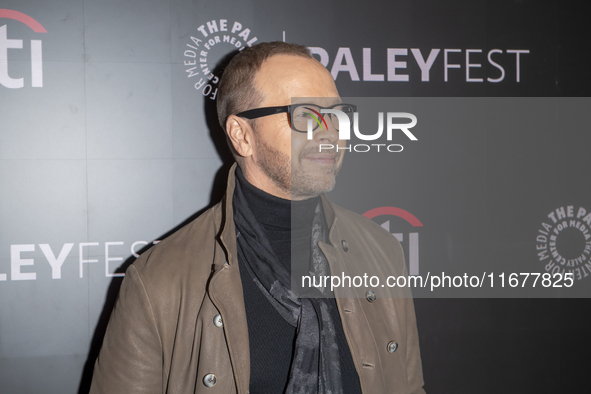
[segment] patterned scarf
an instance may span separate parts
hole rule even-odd
[[[330,295],[326,288],[317,288],[319,298],[299,298],[291,289],[291,274],[277,259],[263,229],[249,207],[237,177],[233,199],[234,211],[234,219],[237,231],[237,250],[240,263],[244,263],[253,280],[272,305],[289,324],[297,328],[297,334],[289,378],[286,390],[287,394],[336,394],[342,392],[342,384],[339,353],[335,336],[335,325],[329,311],[329,305],[326,297]],[[313,218],[310,272],[311,276],[329,275],[329,264],[318,246],[319,240],[328,243],[326,221],[320,201]]]

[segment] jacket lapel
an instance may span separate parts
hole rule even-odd
[[[208,287],[209,294],[213,303],[218,309],[222,317],[224,331],[236,382],[238,394],[247,393],[249,389],[250,373],[250,359],[248,331],[240,273],[237,260],[235,228],[233,217],[232,199],[235,183],[235,174],[236,164],[234,164],[229,174],[227,190],[222,206],[221,231],[217,240],[216,255],[214,263],[214,273]]]

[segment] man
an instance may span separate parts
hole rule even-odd
[[[301,46],[278,42],[258,44],[236,55],[225,70],[218,93],[218,115],[237,161],[229,176],[227,192],[224,200],[182,229],[146,252],[127,271],[95,368],[91,393],[424,393],[416,324],[412,299],[378,298],[369,290],[366,298],[326,298],[326,288],[319,288],[317,298],[298,297],[290,288],[290,268],[309,267],[312,274],[329,273],[363,260],[368,266],[387,264],[399,275],[406,275],[402,249],[395,239],[373,222],[330,203],[323,194],[332,189],[343,158],[342,152],[319,150],[320,143],[344,146],[331,120],[315,130],[311,141],[297,124],[291,97],[313,97],[318,108],[339,105],[339,96],[330,73]]]

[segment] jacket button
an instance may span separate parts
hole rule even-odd
[[[366,292],[366,299],[370,302],[374,302],[376,299],[376,293],[371,290],[370,290]]]
[[[217,380],[216,376],[213,374],[208,374],[204,376],[203,382],[206,387],[212,387],[216,384]]]
[[[220,314],[218,314],[214,317],[213,322],[216,327],[223,327],[223,323],[222,318]]]
[[[388,344],[387,349],[389,353],[393,353],[397,350],[398,346],[397,342],[393,341],[390,341]]]
[[[341,242],[343,250],[346,252],[350,249],[349,248],[347,242],[344,240],[341,241]]]

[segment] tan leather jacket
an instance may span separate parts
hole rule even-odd
[[[232,204],[235,165],[230,172],[226,198],[195,220],[145,253],[127,269],[94,371],[90,394],[166,393],[170,394],[205,393],[248,393],[250,374],[249,341],[241,281],[237,259]],[[363,392],[367,394],[392,393],[424,393],[421,363],[413,302],[410,298],[391,299],[378,297],[373,303],[361,298],[337,298],[337,304]],[[402,248],[394,237],[369,220],[332,204],[323,195],[323,204],[330,229],[329,236],[332,245],[321,244],[322,249],[331,267],[338,262],[362,262],[369,255],[388,258],[398,273],[406,274]],[[392,354],[387,347],[394,340],[398,346]],[[209,387],[203,382],[206,375],[212,384],[215,374],[215,385]],[[345,253],[343,239],[348,247]]]

